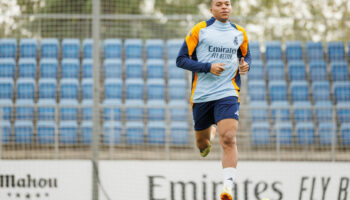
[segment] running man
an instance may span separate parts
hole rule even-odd
[[[192,87],[191,100],[197,146],[200,150],[200,154],[204,157],[208,155],[211,149],[211,144],[210,139],[216,133],[216,128],[212,125],[216,124],[218,129],[218,133],[223,151],[222,164],[223,168],[224,182],[223,190],[220,196],[221,200],[233,200],[232,193],[233,185],[237,171],[238,153],[236,143],[236,134],[238,126],[239,114],[239,94],[241,82],[240,75],[244,75],[248,72],[251,61],[247,35],[243,28],[229,21],[230,14],[232,9],[230,0],[211,0],[210,5],[210,10],[213,16],[210,20],[201,22],[194,26],[187,36],[177,58],[177,66],[184,69],[192,71]]]

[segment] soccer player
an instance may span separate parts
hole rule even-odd
[[[210,10],[213,16],[210,20],[201,22],[194,26],[187,36],[181,48],[176,62],[178,67],[192,71],[192,87],[191,100],[197,148],[198,146],[201,156],[205,157],[209,154],[211,147],[210,139],[216,133],[216,128],[212,125],[216,124],[218,129],[218,133],[223,152],[222,162],[224,179],[224,183],[223,190],[220,196],[221,200],[233,200],[232,191],[235,178],[238,158],[238,153],[236,143],[236,134],[238,126],[239,114],[239,94],[241,82],[240,75],[246,74],[249,70],[251,59],[248,43],[247,34],[243,28],[229,21],[230,14],[232,9],[230,0],[211,0],[210,5]]]

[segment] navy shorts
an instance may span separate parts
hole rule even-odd
[[[234,96],[231,96],[212,101],[200,103],[194,103],[192,108],[194,121],[194,127],[196,131],[207,129],[207,128],[223,119],[234,119],[239,120],[239,107],[240,103],[238,102],[238,98]]]

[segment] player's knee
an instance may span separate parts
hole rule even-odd
[[[232,146],[236,145],[236,139],[235,135],[233,131],[228,131],[224,133],[222,137],[222,142],[225,149],[225,147],[229,148],[234,147]]]
[[[205,149],[209,144],[209,140],[207,139],[201,138],[197,138],[196,141],[197,147],[202,150],[203,149]]]

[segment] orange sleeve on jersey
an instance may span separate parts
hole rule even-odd
[[[248,39],[247,34],[245,30],[245,29],[240,26],[236,24],[237,30],[241,31],[242,33],[243,31],[243,42],[241,46],[240,47],[241,51],[243,56],[246,56],[248,51]]]
[[[191,57],[199,41],[199,33],[201,29],[206,27],[207,25],[208,24],[204,21],[203,21],[194,26],[190,32],[187,36],[185,40],[188,48],[189,57],[190,55]]]

